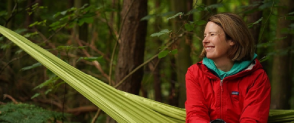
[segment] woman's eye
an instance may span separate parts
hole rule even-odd
[[[214,36],[214,34],[209,34],[212,36]]]

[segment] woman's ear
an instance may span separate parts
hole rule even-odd
[[[231,41],[233,40],[228,40],[229,45],[231,46],[235,45],[235,42]]]

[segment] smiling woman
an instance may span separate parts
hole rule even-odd
[[[204,33],[203,48],[201,56],[204,59],[200,62],[191,66],[186,73],[186,82],[187,98],[185,106],[187,115],[186,118],[186,122],[193,123],[223,122],[234,123],[257,122],[266,123],[268,118],[270,102],[270,92],[271,86],[268,78],[260,63],[256,58],[257,56],[254,52],[254,41],[244,21],[237,15],[230,13],[224,13],[211,16],[208,20]]]

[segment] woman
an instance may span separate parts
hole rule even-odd
[[[206,123],[220,121],[230,123],[266,123],[269,115],[270,97],[270,92],[271,86],[268,78],[260,63],[256,58],[257,54],[254,54],[254,40],[243,20],[237,15],[229,13],[225,13],[212,16],[209,18],[204,33],[204,38],[202,42],[203,46],[203,50],[201,55],[204,59],[200,62],[191,66],[186,73],[186,80],[187,98],[185,106],[187,115],[186,118],[186,122],[193,123]]]

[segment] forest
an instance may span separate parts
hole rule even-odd
[[[199,56],[202,50],[203,32],[209,16],[219,13],[234,13],[243,18],[254,38],[257,56],[268,76],[271,84],[271,110],[280,110],[279,115],[275,115],[269,122],[294,121],[294,35],[294,0],[183,0],[179,1],[173,0],[68,0],[64,1],[50,0],[3,0],[0,6],[0,111],[0,122],[16,123],[49,122],[109,123],[128,115],[120,112],[113,106],[108,110],[106,98],[119,105],[128,106],[138,111],[147,110],[143,106],[133,105],[121,97],[133,98],[151,105],[149,108],[157,108],[156,105],[171,107],[182,113],[186,99],[185,74],[190,66],[202,60]],[[23,37],[34,43],[21,43],[17,39],[24,41]],[[139,112],[143,117],[149,113]],[[91,83],[85,86],[78,83]],[[58,65],[52,65],[51,62]]]

